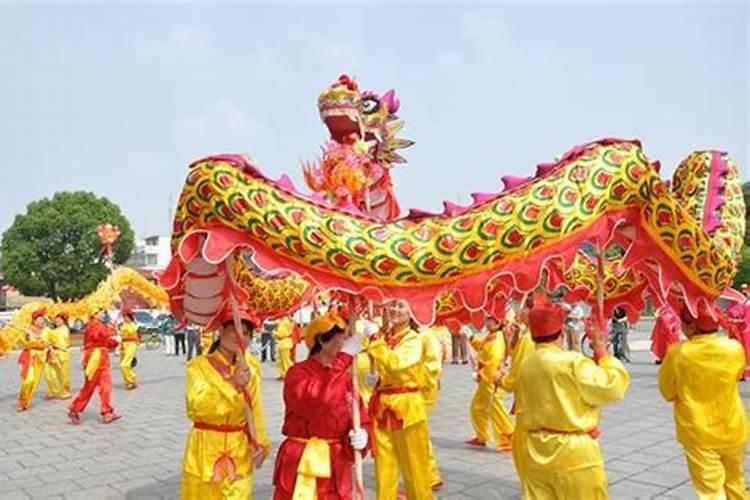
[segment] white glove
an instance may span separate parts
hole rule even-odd
[[[341,350],[346,353],[353,356],[357,355],[360,352],[362,343],[361,342],[361,337],[355,333],[344,341]]]
[[[366,386],[371,389],[375,387],[377,384],[379,380],[379,376],[375,373],[366,373],[364,381]]]
[[[365,337],[370,338],[379,332],[380,328],[376,323],[370,321],[366,321],[363,326],[362,332]]]
[[[363,429],[361,428],[357,430],[352,429],[349,433],[351,447],[355,450],[360,451],[366,448],[368,441],[368,433]]]

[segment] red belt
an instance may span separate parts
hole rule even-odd
[[[205,422],[195,421],[194,426],[195,429],[204,430],[209,430],[217,432],[225,433],[238,432],[246,432],[247,426],[236,425],[226,424],[213,424]]]
[[[375,387],[375,394],[383,394],[387,395],[420,392],[420,388],[416,387],[402,386],[391,386],[387,387]]]
[[[545,432],[554,434],[577,435],[588,435],[594,439],[598,439],[602,433],[598,427],[593,428],[588,430],[578,430],[568,431],[543,428],[528,431],[531,433],[538,432]]]
[[[243,432],[246,436],[251,446],[259,449],[263,447],[251,438],[248,427],[247,425],[217,424],[213,424],[205,422],[195,421],[193,425],[194,429],[202,430],[206,430],[223,433]]]

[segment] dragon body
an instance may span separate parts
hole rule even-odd
[[[287,179],[272,181],[242,155],[222,155],[205,158],[192,164],[175,215],[173,239],[174,259],[168,271],[167,289],[176,289],[185,269],[197,261],[219,266],[238,249],[251,249],[254,261],[264,269],[291,272],[322,288],[340,289],[376,298],[396,297],[408,300],[417,319],[425,323],[434,320],[433,302],[444,292],[455,291],[469,309],[479,309],[488,301],[487,284],[495,278],[499,292],[509,296],[534,290],[543,271],[553,266],[569,270],[581,244],[590,240],[604,246],[615,242],[627,250],[621,263],[650,294],[663,301],[681,297],[693,309],[699,300],[716,298],[728,287],[736,270],[737,249],[741,247],[743,219],[737,166],[726,154],[714,151],[694,153],[675,172],[678,178],[689,163],[704,165],[691,171],[715,180],[702,179],[706,202],[690,206],[660,178],[657,166],[647,159],[638,140],[604,139],[574,148],[555,163],[540,165],[534,178],[505,178],[506,190],[496,194],[474,193],[474,203],[466,207],[451,205],[441,214],[414,213],[386,224],[366,215],[344,211],[299,193]],[[703,222],[707,219],[717,222],[710,232]]]
[[[125,267],[118,267],[110,276],[99,284],[94,292],[77,301],[67,302],[31,302],[26,304],[18,311],[7,325],[0,329],[0,354],[13,348],[23,337],[32,324],[32,313],[41,308],[45,308],[47,318],[52,318],[61,313],[66,314],[70,321],[86,320],[101,310],[109,310],[127,294],[134,294],[142,298],[152,306],[158,308],[166,308],[168,304],[168,296],[164,289],[148,280],[135,270]]]

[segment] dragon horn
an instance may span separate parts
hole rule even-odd
[[[397,138],[390,141],[389,146],[390,150],[402,149],[407,148],[415,144],[415,141],[401,138]]]
[[[396,119],[387,123],[387,128],[389,136],[395,136],[401,131],[404,126],[405,122],[401,120]]]
[[[390,151],[389,151],[384,154],[384,160],[388,162],[389,163],[397,163],[401,164],[408,163],[406,159],[400,155],[394,152]]]
[[[400,106],[400,102],[395,96],[395,91],[392,89],[386,92],[381,98],[382,102],[386,103],[390,114],[395,114],[399,110]]]

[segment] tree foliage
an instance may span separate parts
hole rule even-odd
[[[28,204],[25,215],[17,215],[11,227],[2,235],[0,262],[7,282],[25,295],[42,296],[64,300],[77,299],[91,292],[107,274],[102,247],[97,234],[98,224],[109,223],[119,226],[121,233],[114,247],[114,263],[124,263],[130,255],[134,244],[134,236],[128,220],[123,216],[118,206],[104,197],[98,197],[91,192],[57,192],[51,199],[45,198]]]
[[[742,284],[750,284],[750,248],[744,248],[742,258],[740,262],[738,271],[734,279],[733,284],[735,289],[739,289]]]
[[[737,289],[744,283],[750,284],[750,182],[747,182],[742,185],[744,199],[746,207],[746,229],[744,243],[745,241],[745,247],[743,251],[742,258],[739,264],[739,268],[733,283],[735,288]]]

